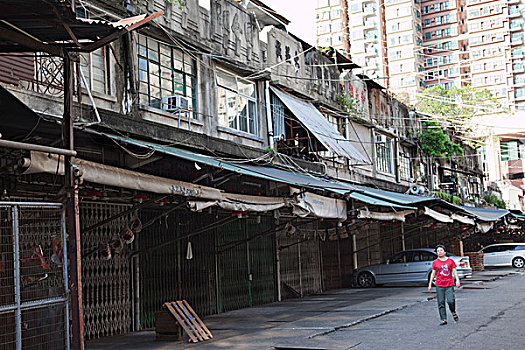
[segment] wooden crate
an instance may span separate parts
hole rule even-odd
[[[179,341],[183,339],[183,330],[178,322],[172,315],[169,311],[165,310],[164,311],[156,312],[155,315],[155,322],[156,340],[160,340]]]

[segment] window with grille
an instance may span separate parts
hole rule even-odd
[[[79,67],[85,79],[85,86],[82,81],[82,86],[87,88],[91,91],[106,94],[110,94],[109,73],[109,57],[107,47],[103,47],[89,53],[79,53]],[[78,18],[90,18],[89,13],[82,7],[76,8],[76,14]]]
[[[96,50],[90,53],[80,53],[79,64],[80,68],[85,78],[87,86],[91,91],[93,91],[105,94],[110,94],[110,91],[108,82],[109,66],[107,61],[108,57],[106,48],[104,47]]]
[[[392,139],[384,135],[376,135],[375,145],[376,151],[376,166],[378,171],[384,173],[393,174],[393,144]]]
[[[401,151],[403,152],[400,152],[399,161],[399,175],[401,179],[405,180],[410,181],[413,179],[413,175],[411,163],[411,158],[409,153],[405,151]]]
[[[143,35],[139,35],[138,51],[139,94],[141,103],[146,104],[152,107],[174,112],[183,112],[187,115],[191,110],[193,118],[197,118],[196,109],[196,66],[195,61],[190,55],[175,47]]]
[[[218,114],[218,121],[220,126],[226,127],[256,135],[258,133],[257,126],[257,117],[256,84],[221,70],[217,70],[216,74],[217,82]]]

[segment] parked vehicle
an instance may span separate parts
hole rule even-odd
[[[484,266],[511,266],[517,268],[525,268],[525,243],[503,243],[501,244],[495,244],[487,246],[480,250],[480,252],[483,252],[483,260]]]
[[[377,284],[417,282],[423,283],[427,283],[430,277],[432,270],[432,262],[438,257],[434,250],[430,248],[422,248],[399,252],[382,264],[373,265],[357,269],[354,273],[357,285],[364,288],[371,287]],[[473,275],[470,265],[469,257],[463,257],[447,254],[447,256],[453,259],[457,267],[458,277],[463,278]]]

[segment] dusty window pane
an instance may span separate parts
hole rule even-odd
[[[218,121],[219,125],[224,126],[228,126],[226,117],[227,115],[226,94],[226,90],[222,88],[219,87],[217,90],[218,110]]]
[[[239,130],[243,131],[248,132],[248,101],[247,99],[243,97],[239,97],[239,108],[238,106],[239,112]]]

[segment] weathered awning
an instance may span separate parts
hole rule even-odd
[[[319,195],[309,192],[302,192],[298,189],[291,188],[291,194],[294,195],[294,199],[293,214],[302,217],[311,216],[323,218],[336,219],[342,221],[346,221],[347,217],[347,204],[346,200],[332,198]]]
[[[74,163],[82,172],[83,179],[90,182],[111,186],[120,187],[141,191],[163,194],[180,195],[180,196],[220,200],[223,198],[220,190],[214,188],[198,185],[177,180],[151,175],[76,158]],[[64,174],[64,159],[60,159],[57,155],[50,155],[46,153],[31,151],[30,165],[25,174],[38,173]]]
[[[514,217],[520,219],[525,219],[525,215],[521,214],[513,213],[511,212],[510,214]]]
[[[395,212],[382,212],[370,211],[367,209],[360,209],[357,217],[361,219],[372,219],[384,221],[389,221],[394,220],[398,221],[405,222],[405,216],[412,214],[416,211],[414,210],[407,210]]]
[[[469,214],[482,221],[490,222],[492,221],[496,221],[509,214],[510,212],[507,210],[496,209],[490,208],[484,208],[464,206],[456,206],[465,212]]]
[[[276,95],[290,110],[302,125],[330,152],[335,155],[354,160],[359,163],[370,163],[370,160],[365,157],[342,135],[334,127],[320,112],[312,103],[308,102],[302,101],[294,97],[275,88],[271,87],[271,89]]]
[[[358,192],[353,192],[349,194],[349,197],[371,205],[382,206],[394,208],[407,209],[416,209],[415,207],[405,206],[397,204],[383,200],[368,196],[368,195]]]
[[[445,223],[453,223],[454,220],[448,215],[438,212],[427,207],[424,207],[424,214],[431,217],[436,220]]]
[[[183,196],[196,199],[188,201],[190,209],[197,211],[213,206],[217,206],[225,210],[236,211],[266,212],[286,207],[293,207],[293,214],[302,217],[310,216],[331,219],[346,220],[347,216],[345,200],[326,197],[307,192],[293,197],[269,197],[227,193],[215,188],[203,186],[168,178],[156,176],[76,158],[74,163],[82,172],[82,176],[84,180],[94,183],[160,194]],[[29,174],[35,173],[64,174],[64,160],[57,155],[40,152],[31,151],[31,157],[28,161],[30,165],[24,173]]]
[[[416,204],[430,201],[434,201],[437,199],[433,197],[420,196],[390,191],[378,189],[375,188],[357,185],[353,185],[357,191],[364,193],[368,196],[380,199],[388,202],[392,202],[401,205],[416,205]]]
[[[338,191],[338,193],[346,193],[352,190],[352,185],[343,184],[336,181],[331,181],[303,173],[295,173],[271,167],[245,164],[237,164],[220,160],[209,156],[169,146],[165,146],[149,142],[134,140],[113,135],[103,134],[113,139],[129,144],[154,150],[164,154],[173,156],[200,164],[230,171],[239,174],[296,186],[324,190]]]
[[[471,218],[465,216],[459,215],[455,213],[453,213],[452,212],[451,217],[454,221],[456,221],[460,222],[464,224],[475,225],[475,221]]]

